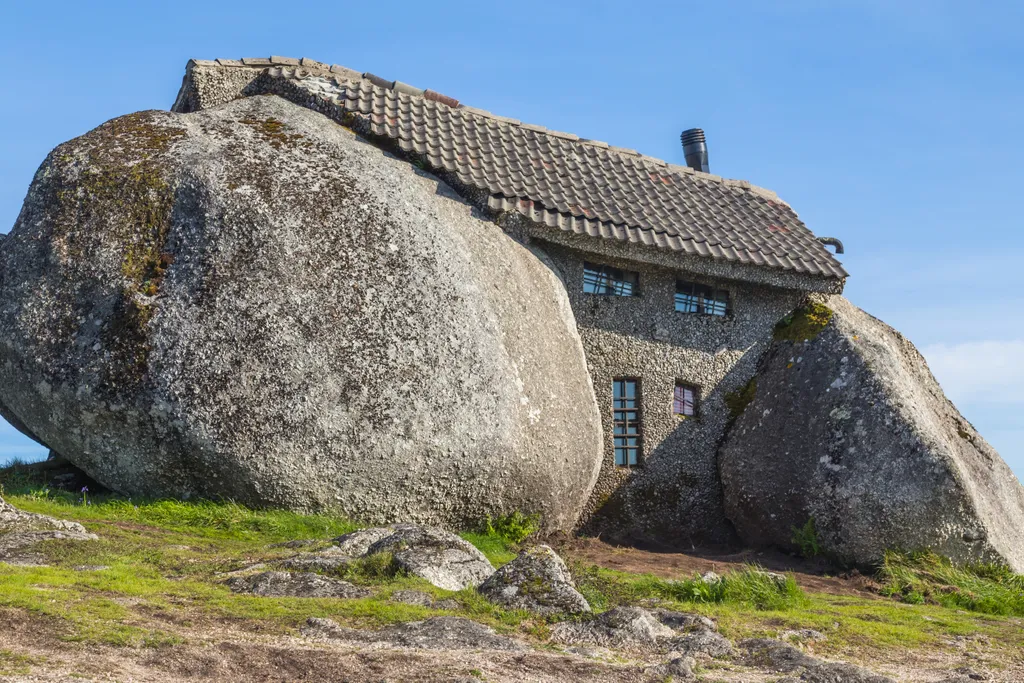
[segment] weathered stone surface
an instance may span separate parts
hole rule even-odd
[[[354,557],[364,556],[373,544],[393,534],[397,525],[360,529],[338,537],[331,541],[341,552]]]
[[[494,573],[494,568],[483,554],[474,546],[457,535],[439,528],[404,524],[393,526],[390,534],[369,546],[366,555],[390,552],[398,565],[412,575],[420,577],[441,588],[455,591],[478,586]]]
[[[26,512],[16,508],[0,498],[0,561],[12,564],[39,564],[43,561],[41,557],[31,551],[31,547],[38,543],[49,540],[74,540],[78,541],[97,540],[97,536],[89,532],[79,523]]]
[[[999,456],[949,402],[914,346],[896,331],[837,296],[825,301],[833,311],[832,319],[817,337],[805,342],[777,341],[758,372],[756,395],[730,431],[719,458],[728,515],[746,542],[791,547],[792,530],[813,518],[820,545],[828,553],[850,563],[872,564],[889,548],[932,549],[957,561],[1002,561],[1024,572],[1024,488]]]
[[[671,649],[683,656],[702,656],[712,658],[726,657],[733,653],[732,644],[725,638],[712,630],[700,630],[672,640],[670,645]]]
[[[341,549],[334,546],[316,551],[302,553],[279,562],[281,566],[288,569],[326,572],[335,571],[351,562],[353,558]]]
[[[330,619],[310,618],[300,632],[307,637],[317,639],[330,639],[361,643],[381,647],[402,647],[420,649],[456,650],[461,649],[485,649],[510,651],[529,650],[527,644],[496,634],[491,628],[461,617],[434,617],[423,621],[402,623],[376,631],[358,630],[341,627]]]
[[[523,609],[546,615],[562,613],[574,614],[588,612],[591,608],[584,596],[577,591],[567,567],[560,557],[547,545],[539,545],[523,551],[516,558],[495,571],[479,588],[479,592],[493,602],[511,609]]]
[[[345,599],[361,598],[370,595],[370,591],[342,580],[307,572],[266,571],[255,575],[231,578],[227,583],[233,591],[267,597],[347,598]]]
[[[748,639],[739,643],[739,648],[745,652],[739,661],[746,665],[779,673],[792,674],[796,677],[787,677],[781,680],[789,683],[895,683],[893,679],[873,673],[866,669],[845,663],[829,662],[812,657],[792,646],[777,640],[767,639]]]
[[[649,611],[638,607],[616,607],[588,621],[576,622],[559,622],[552,627],[552,641],[570,645],[585,644],[612,648],[650,650],[657,649],[677,634],[673,629],[661,623],[656,616]]]
[[[435,178],[378,150],[323,116],[268,95],[192,114],[146,112],[116,119],[55,149],[37,172],[17,224],[0,245],[0,399],[35,435],[102,483],[123,493],[152,496],[229,498],[250,505],[338,511],[354,518],[383,522],[399,519],[454,526],[515,510],[541,513],[548,529],[571,529],[593,485],[603,448],[599,414],[573,316],[561,281],[538,257],[464,202]]]

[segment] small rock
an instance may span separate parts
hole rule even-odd
[[[399,590],[391,594],[389,600],[393,602],[428,607],[432,606],[434,602],[433,596],[425,592],[416,590]]]
[[[370,595],[370,591],[342,580],[304,572],[297,573],[274,571],[269,571],[250,576],[232,578],[227,583],[234,592],[247,593],[267,597],[348,598],[349,599],[360,598]]]
[[[660,642],[669,640],[676,635],[675,631],[661,623],[650,611],[637,607],[618,607],[601,614],[593,620],[577,622],[563,622],[555,624],[552,628],[552,641],[570,645],[585,644],[630,649],[656,649]]]
[[[660,622],[678,632],[687,632],[697,630],[717,631],[717,626],[714,621],[709,618],[702,615],[682,612],[660,608],[650,609],[650,611]]]
[[[722,577],[713,571],[707,571],[701,578],[704,583],[711,584],[720,582],[722,579]]]
[[[296,549],[310,546],[322,543],[322,541],[317,539],[300,539],[284,542],[271,544],[267,547],[274,548],[281,548]]]
[[[110,567],[106,565],[81,565],[73,567],[74,571],[86,572],[101,571],[109,569]]]
[[[462,609],[463,605],[457,600],[453,598],[445,598],[447,599],[438,600],[432,605],[433,609],[445,611],[456,611]]]
[[[691,657],[687,656],[670,656],[670,660],[663,664],[646,669],[645,673],[656,680],[689,681],[696,680],[696,676],[693,670],[697,662]]]
[[[410,574],[423,578],[439,588],[455,591],[478,586],[494,573],[494,568],[483,554],[474,546],[457,535],[436,527],[412,525],[395,525],[389,535],[373,543],[366,551],[367,555],[391,551],[397,564]]]
[[[329,572],[337,570],[341,567],[350,563],[353,558],[335,545],[322,550],[300,554],[282,561],[280,565],[286,569]]]
[[[829,662],[809,656],[791,645],[778,640],[768,639],[750,639],[740,642],[739,647],[747,652],[740,662],[748,666],[765,669],[778,673],[799,674],[799,683],[896,683],[890,678],[875,674],[866,669],[845,663]]]
[[[716,658],[729,656],[733,654],[732,644],[725,638],[716,632],[709,630],[703,630],[694,632],[672,640],[669,647],[683,656],[704,656],[710,658]]]
[[[302,635],[310,638],[339,640],[387,647],[391,646],[435,650],[482,649],[513,651],[529,650],[527,644],[496,634],[491,628],[461,617],[434,617],[423,621],[406,622],[375,631],[358,630],[341,627],[330,619],[310,618],[301,630]]]
[[[590,612],[591,608],[584,596],[577,591],[567,568],[561,558],[547,545],[539,545],[523,551],[516,558],[493,573],[479,588],[479,592],[493,602],[511,609],[523,609],[544,615],[564,613],[571,614]]]
[[[358,557],[366,555],[370,547],[375,543],[395,533],[395,526],[362,529],[342,535],[331,541],[342,553],[352,557]]]
[[[783,632],[779,635],[779,639],[785,641],[808,642],[821,642],[827,640],[827,636],[819,631],[808,629],[800,629],[796,630],[788,630]]]

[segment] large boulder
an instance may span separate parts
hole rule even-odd
[[[1001,458],[946,398],[918,350],[896,331],[837,296],[811,305],[777,330],[777,337],[747,394],[748,403],[730,431],[718,455],[727,514],[746,542],[793,547],[794,529],[813,530],[823,551],[848,563],[869,565],[878,561],[886,549],[930,549],[958,561],[998,561],[1024,572],[1024,489]],[[738,408],[743,408],[743,396],[737,396]]]
[[[602,449],[600,418],[565,288],[540,255],[510,238],[436,179],[374,147],[326,117],[271,96],[261,95],[194,114],[145,112],[116,119],[55,149],[37,172],[15,228],[0,244],[0,399],[32,433],[108,487],[133,496],[224,497],[252,505],[335,511],[371,522],[401,519],[450,525],[517,510],[541,513],[548,529],[571,529],[596,480]]]

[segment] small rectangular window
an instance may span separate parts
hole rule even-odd
[[[636,272],[622,270],[605,265],[595,264],[584,262],[583,292],[600,295],[631,296],[636,295],[639,276]]]
[[[613,409],[615,464],[621,466],[637,466],[639,462],[639,456],[642,436],[641,431],[638,382],[634,379],[618,379],[613,381]]]
[[[731,312],[729,294],[727,290],[715,289],[708,286],[690,282],[677,281],[675,299],[675,310],[679,312],[711,315],[718,316],[725,316]]]
[[[696,417],[697,413],[697,401],[698,391],[696,387],[679,383],[674,388],[673,407],[673,414],[683,417]]]

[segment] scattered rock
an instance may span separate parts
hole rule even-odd
[[[591,608],[584,596],[577,591],[567,567],[560,557],[547,545],[539,545],[523,551],[513,560],[495,571],[479,588],[479,592],[493,602],[511,609],[524,609],[544,615],[563,613],[574,614],[589,612]]]
[[[332,540],[333,544],[342,552],[353,557],[365,556],[372,545],[395,533],[396,528],[410,525],[391,525],[391,526],[360,529],[340,536]]]
[[[462,609],[463,605],[457,599],[451,598],[446,598],[437,601],[432,605],[433,609],[447,611],[454,611]]]
[[[687,656],[680,655],[671,657],[666,663],[653,667],[649,667],[644,672],[654,680],[689,681],[696,680],[696,676],[693,670],[696,665],[694,658]]]
[[[433,617],[424,621],[406,622],[375,631],[350,629],[342,627],[330,619],[310,618],[301,630],[302,634],[309,638],[339,640],[381,646],[394,646],[421,649],[481,649],[517,651],[530,649],[526,644],[497,634],[491,628],[461,617]]]
[[[716,632],[709,630],[701,630],[673,639],[669,645],[672,650],[683,656],[718,658],[733,655],[733,645],[725,638]]]
[[[304,553],[283,560],[278,564],[287,569],[309,571],[332,572],[351,562],[353,558],[338,547],[332,546],[322,550]]]
[[[388,535],[370,545],[366,553],[368,555],[384,552],[392,553],[397,564],[408,573],[426,580],[439,588],[455,591],[478,586],[494,573],[494,568],[483,554],[474,546],[457,535],[439,528],[413,525],[396,525]]]
[[[299,539],[278,543],[271,544],[267,547],[274,548],[282,548],[295,549],[317,545],[324,542],[318,539]]]
[[[827,636],[819,631],[808,629],[800,629],[796,630],[788,630],[784,631],[779,635],[779,639],[785,641],[808,642],[821,642],[827,640]]]
[[[713,571],[707,571],[701,578],[704,583],[711,584],[720,582],[722,579],[722,577]]]
[[[434,597],[428,593],[416,590],[399,590],[391,594],[389,600],[393,602],[428,607],[434,605]]]
[[[345,598],[349,599],[367,597],[370,591],[342,580],[323,576],[314,573],[296,572],[267,571],[255,575],[231,578],[227,583],[234,592],[251,594],[267,597]]]
[[[654,608],[649,611],[663,624],[678,632],[701,631],[717,631],[717,626],[714,621],[705,616],[697,614],[680,612],[661,608]]]
[[[799,677],[782,679],[788,683],[878,683],[896,683],[890,678],[875,674],[866,669],[849,664],[824,661],[810,656],[789,644],[774,639],[750,639],[740,642],[739,647],[746,652],[739,662],[749,666],[778,673],[795,674]]]
[[[36,565],[42,564],[44,560],[42,556],[31,551],[31,547],[40,542],[51,540],[65,540],[86,541],[98,539],[96,535],[86,531],[84,527],[78,523],[54,518],[48,516],[25,512],[16,508],[0,498],[0,562],[5,562],[9,564]]]
[[[559,622],[552,627],[552,640],[564,644],[573,645],[582,644],[624,649],[640,649],[647,650],[658,649],[659,644],[674,637],[676,633],[673,629],[665,625],[650,611],[637,607],[616,607],[590,620],[575,622]]]
[[[847,564],[874,565],[888,548],[930,549],[959,563],[976,561],[1005,563],[1024,573],[1024,488],[999,455],[947,399],[918,350],[899,333],[838,295],[827,299],[832,318],[817,337],[805,342],[775,341],[757,372],[755,397],[729,430],[718,455],[727,515],[747,543],[794,549],[793,528],[803,528],[811,519],[821,551]]]

